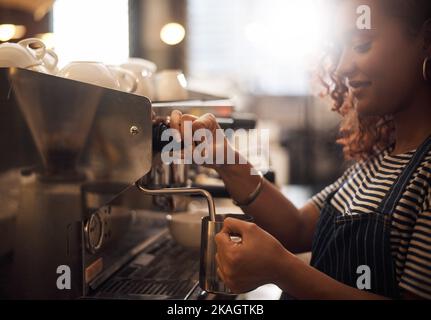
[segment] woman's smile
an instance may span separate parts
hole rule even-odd
[[[370,86],[371,88],[372,82],[368,81],[361,81],[353,80],[349,80],[348,85],[349,88],[354,98],[357,98],[355,99],[360,100],[366,93],[368,88],[369,90]]]

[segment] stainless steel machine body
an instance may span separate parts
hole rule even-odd
[[[168,236],[165,214],[178,209],[172,201],[169,205],[154,202],[153,196],[144,194],[134,185],[138,181],[144,181],[143,186],[152,186],[151,176],[157,168],[152,147],[152,111],[161,116],[166,116],[175,108],[198,115],[211,111],[229,126],[233,125],[231,119],[233,108],[227,99],[218,103],[206,102],[152,104],[147,98],[27,70],[12,68],[0,68],[0,146],[2,153],[0,160],[0,298],[51,299],[93,298],[136,299],[199,299],[204,293],[198,288],[199,268],[199,252],[180,247]],[[162,187],[182,187],[195,167],[185,169],[177,184],[168,178]]]

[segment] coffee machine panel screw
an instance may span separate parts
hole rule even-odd
[[[132,135],[136,135],[139,134],[139,128],[136,126],[131,126],[130,128],[130,132]]]

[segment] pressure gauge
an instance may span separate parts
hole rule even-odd
[[[95,253],[102,246],[104,234],[104,226],[103,221],[101,217],[98,212],[91,214],[89,219],[86,223],[84,228],[84,232],[86,240],[87,249],[92,253]]]

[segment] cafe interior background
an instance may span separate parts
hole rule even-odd
[[[173,69],[184,71],[189,89],[232,99],[236,111],[251,114],[257,119],[256,127],[270,130],[270,166],[275,174],[276,184],[299,205],[303,203],[313,194],[336,179],[343,171],[341,148],[335,144],[337,129],[340,118],[330,108],[328,101],[317,96],[319,89],[314,82],[313,69],[318,59],[322,42],[329,31],[326,25],[332,14],[322,1],[302,0],[87,0],[0,0],[0,42],[16,42],[24,38],[35,37],[40,38],[48,48],[54,49],[58,56],[60,68],[71,61],[82,60],[99,61],[111,64],[121,64],[131,57],[139,57],[155,62],[158,70]]]

